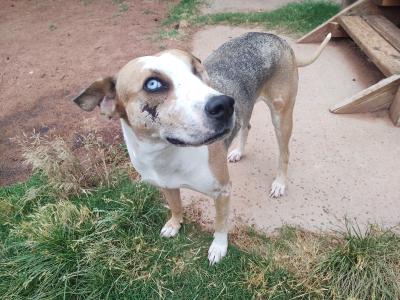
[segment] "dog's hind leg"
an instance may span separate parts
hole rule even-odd
[[[271,102],[268,103],[270,107],[272,120],[274,127],[277,140],[279,148],[279,159],[278,170],[277,175],[272,184],[271,187],[270,197],[279,197],[284,195],[286,187],[289,156],[289,141],[291,136],[293,123],[293,111],[294,99],[285,103],[285,102],[278,98],[274,99],[271,106]]]
[[[270,80],[264,88],[263,93],[264,99],[270,110],[272,122],[274,126],[276,136],[279,148],[279,159],[277,175],[271,186],[270,197],[279,197],[284,195],[287,182],[287,174],[289,158],[289,141],[292,133],[293,119],[293,110],[297,93],[298,77],[296,65],[295,65],[293,56],[286,58],[285,61]]]
[[[248,123],[241,127],[238,133],[238,147],[231,151],[228,156],[228,161],[231,162],[237,162],[242,158],[244,154],[245,146],[250,128],[251,128],[250,124]]]
[[[161,189],[166,199],[172,214],[171,218],[169,219],[163,227],[160,234],[164,237],[171,237],[175,236],[178,232],[180,228],[183,221],[183,215],[181,199],[180,194],[180,189]]]

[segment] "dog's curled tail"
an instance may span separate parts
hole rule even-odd
[[[313,56],[305,58],[300,58],[300,59],[296,57],[297,66],[299,67],[303,67],[311,64],[319,57],[321,53],[324,49],[330,40],[331,38],[331,33],[329,33],[325,38],[323,42],[320,45],[317,50],[313,55]]]

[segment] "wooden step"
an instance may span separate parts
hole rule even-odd
[[[301,43],[311,43],[322,42],[328,33],[332,32],[332,37],[342,37],[342,32],[333,27],[332,31],[332,24],[337,23],[340,16],[349,15],[366,15],[381,14],[381,11],[372,0],[360,0],[355,3],[347,7],[339,12],[339,13],[328,20],[302,37],[296,42]],[[335,35],[335,31],[339,33],[339,35]]]
[[[381,15],[369,15],[367,16],[363,16],[363,19],[376,31],[387,41],[395,48],[399,51],[400,51],[400,28],[396,27],[397,26],[383,16]]]
[[[400,87],[399,87],[396,94],[394,99],[390,107],[389,111],[389,115],[394,125],[400,127]]]
[[[381,71],[386,76],[390,76],[394,74],[400,74],[400,52],[396,49],[376,31],[360,16],[343,16],[339,18],[339,23],[354,41]]]
[[[341,103],[336,105],[330,109],[330,112],[340,114],[358,113],[373,112],[382,109],[388,109],[391,105],[399,88],[400,84],[400,74],[396,75],[392,75],[390,78],[386,78],[353,96],[345,100]],[[393,107],[393,117],[397,116],[398,109],[397,105]]]

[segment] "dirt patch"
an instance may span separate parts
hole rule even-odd
[[[5,185],[27,177],[28,171],[21,163],[21,157],[12,138],[17,135],[34,130],[44,133],[51,133],[63,136],[67,140],[72,139],[75,131],[79,131],[83,120],[89,117],[94,117],[93,126],[99,126],[106,130],[108,135],[120,135],[119,123],[105,121],[95,112],[89,114],[81,111],[69,100],[84,87],[97,78],[115,73],[129,60],[135,57],[154,53],[165,47],[174,47],[185,48],[185,43],[177,41],[161,41],[157,39],[160,21],[166,16],[169,6],[175,1],[100,1],[80,0],[69,1],[53,0],[17,1],[3,0],[0,5],[0,102],[2,106],[0,113],[0,185]]]

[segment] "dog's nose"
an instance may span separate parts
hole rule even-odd
[[[232,115],[234,111],[234,99],[228,96],[224,95],[217,95],[219,96],[214,96],[209,99],[205,106],[205,111],[208,117],[215,119],[219,121],[227,121]]]

